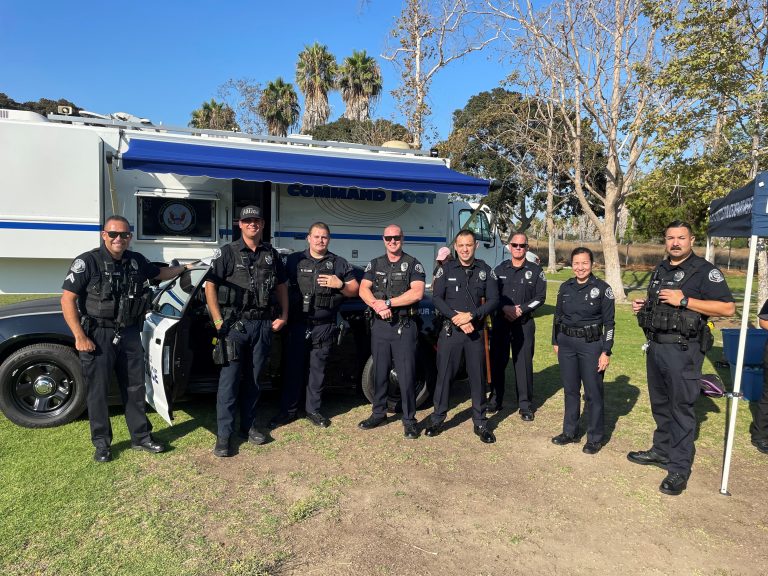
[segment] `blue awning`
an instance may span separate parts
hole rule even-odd
[[[285,184],[297,184],[413,191],[483,195],[488,193],[489,182],[450,170],[444,164],[414,161],[373,160],[314,153],[291,153],[218,146],[132,138],[126,151],[122,153],[122,166],[126,169],[135,169],[152,173],[168,173],[224,179],[239,179],[253,181],[267,181]]]

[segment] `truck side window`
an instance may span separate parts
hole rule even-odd
[[[459,223],[461,228],[467,228],[475,233],[477,239],[481,242],[492,242],[493,238],[489,221],[486,214],[481,211],[477,212],[471,222],[467,226],[466,224],[473,212],[472,210],[461,210],[459,213]]]

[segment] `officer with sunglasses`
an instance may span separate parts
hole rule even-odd
[[[415,385],[415,372],[418,331],[416,306],[423,296],[425,285],[425,272],[421,262],[403,251],[403,233],[399,226],[393,224],[386,227],[383,237],[386,253],[370,262],[366,267],[359,291],[359,296],[370,308],[372,313],[371,344],[374,367],[375,395],[371,415],[359,423],[361,429],[373,429],[386,421],[389,375],[393,362],[400,388],[405,439],[415,439],[420,435],[416,426]]]
[[[140,338],[144,316],[148,309],[150,293],[147,280],[168,280],[181,273],[186,266],[157,267],[139,253],[128,250],[132,236],[129,223],[124,217],[115,215],[108,218],[101,233],[102,243],[100,247],[80,255],[73,261],[62,286],[61,306],[64,317],[75,338],[75,345],[80,357],[83,373],[92,442],[95,448],[94,460],[98,462],[111,461],[112,430],[108,410],[108,395],[113,369],[116,373],[125,410],[125,416],[131,439],[132,448],[153,453],[163,452],[166,448],[150,436],[151,426],[145,412],[144,353]]]
[[[524,233],[516,233],[512,237],[508,246],[512,258],[498,265],[494,271],[498,279],[500,298],[500,307],[495,314],[490,345],[491,367],[491,391],[487,409],[490,413],[501,409],[505,391],[505,373],[510,357],[510,346],[515,376],[517,402],[521,419],[525,421],[532,421],[534,417],[533,394],[533,358],[535,346],[535,324],[533,320],[533,312],[544,303],[546,296],[546,281],[542,267],[527,258],[528,239]]]

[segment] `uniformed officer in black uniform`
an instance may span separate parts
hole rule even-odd
[[[434,396],[434,410],[424,434],[436,437],[441,431],[447,414],[450,385],[459,369],[463,353],[470,382],[474,431],[484,443],[493,443],[497,439],[487,425],[485,384],[483,377],[484,346],[483,331],[485,317],[497,308],[499,301],[497,279],[492,269],[483,261],[474,257],[477,241],[472,230],[461,230],[453,241],[457,259],[448,261],[437,271],[433,284],[433,300],[436,310],[446,319],[437,342],[437,365],[438,371]]]
[[[282,260],[274,248],[262,240],[264,225],[261,209],[255,206],[246,206],[241,210],[239,224],[242,234],[241,238],[216,251],[212,265],[213,279],[206,282],[205,293],[210,315],[221,339],[226,339],[227,361],[221,368],[217,397],[217,438],[213,453],[220,457],[231,456],[230,438],[233,432],[236,402],[240,399],[240,435],[255,444],[263,444],[267,438],[254,425],[256,404],[260,395],[259,374],[270,353],[273,332],[279,331],[287,323],[288,309],[287,278]],[[279,309],[279,316],[273,319],[275,302]],[[242,372],[244,377],[242,385],[239,380]]]
[[[565,407],[562,433],[552,439],[553,444],[564,445],[577,441],[578,423],[580,416],[580,389],[583,381],[589,417],[586,442],[582,450],[587,454],[596,454],[603,447],[604,431],[604,397],[603,376],[609,364],[614,339],[615,319],[615,298],[611,287],[604,281],[595,277],[592,272],[594,258],[591,249],[578,247],[571,252],[571,265],[575,276],[562,284],[558,293],[553,323],[552,341],[560,368],[561,381],[563,385]]]
[[[112,430],[108,412],[108,394],[113,370],[115,370],[125,410],[126,422],[130,433],[132,448],[157,453],[164,451],[165,447],[151,438],[151,426],[145,414],[144,354],[141,337],[144,315],[148,309],[150,294],[147,281],[151,279],[167,280],[184,271],[184,266],[158,268],[139,253],[128,250],[132,235],[128,221],[123,216],[111,216],[106,220],[101,236],[103,243],[100,247],[80,255],[74,260],[62,286],[61,306],[65,320],[73,334],[82,365],[92,442],[96,449],[93,457],[98,463],[111,461]]]
[[[693,237],[690,225],[681,221],[673,221],[665,229],[665,245],[668,256],[654,270],[648,290],[648,298],[634,300],[632,307],[648,339],[646,365],[651,409],[656,425],[651,449],[628,453],[628,460],[645,465],[656,465],[667,469],[668,474],[659,487],[661,492],[670,495],[678,495],[686,488],[695,451],[694,442],[696,423],[694,404],[700,393],[701,370],[705,353],[712,345],[712,337],[707,321],[710,316],[732,316],[735,312],[734,299],[720,270],[692,252]]]
[[[306,379],[307,353],[309,357],[309,371],[306,389],[305,409],[307,418],[314,424],[321,427],[328,427],[332,422],[320,412],[326,363],[331,350],[332,342],[337,335],[336,316],[344,298],[357,296],[359,287],[351,266],[346,260],[328,250],[331,236],[329,226],[321,221],[311,225],[307,237],[309,249],[289,255],[286,265],[290,306],[287,352],[284,363],[284,385],[281,401],[281,412],[269,422],[272,428],[286,424],[296,419],[301,392]]]
[[[402,230],[399,226],[392,224],[385,228],[383,237],[386,253],[367,264],[359,291],[360,298],[372,309],[371,344],[374,367],[375,395],[370,416],[358,424],[361,429],[373,429],[386,421],[389,375],[393,363],[397,374],[401,397],[405,438],[415,439],[420,435],[416,426],[415,385],[415,368],[418,333],[416,306],[423,296],[425,284],[425,272],[421,262],[403,251],[404,240]]]
[[[546,281],[542,267],[526,258],[528,243],[527,236],[522,233],[512,235],[508,247],[512,258],[498,265],[494,271],[498,279],[500,298],[500,306],[494,317],[490,346],[491,366],[491,394],[488,401],[488,412],[501,410],[505,389],[505,373],[510,357],[510,346],[515,373],[517,402],[521,418],[525,421],[532,421],[534,417],[533,394],[533,358],[535,346],[535,324],[532,313],[543,304],[546,298]]]
[[[763,391],[760,400],[756,402],[750,402],[750,407],[753,417],[753,421],[750,426],[750,431],[752,444],[762,453],[768,454],[768,342],[766,342],[763,363],[763,378],[764,376]],[[759,324],[760,328],[768,330],[768,300],[763,305],[759,313]]]

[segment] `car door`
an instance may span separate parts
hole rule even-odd
[[[191,351],[187,345],[189,324],[190,320],[185,314],[194,298],[200,298],[202,285],[209,269],[208,267],[196,267],[183,273],[163,286],[153,300],[151,310],[146,316],[142,334],[145,356],[145,376],[146,400],[169,425],[173,423],[173,400],[182,394],[186,386],[191,359]]]

